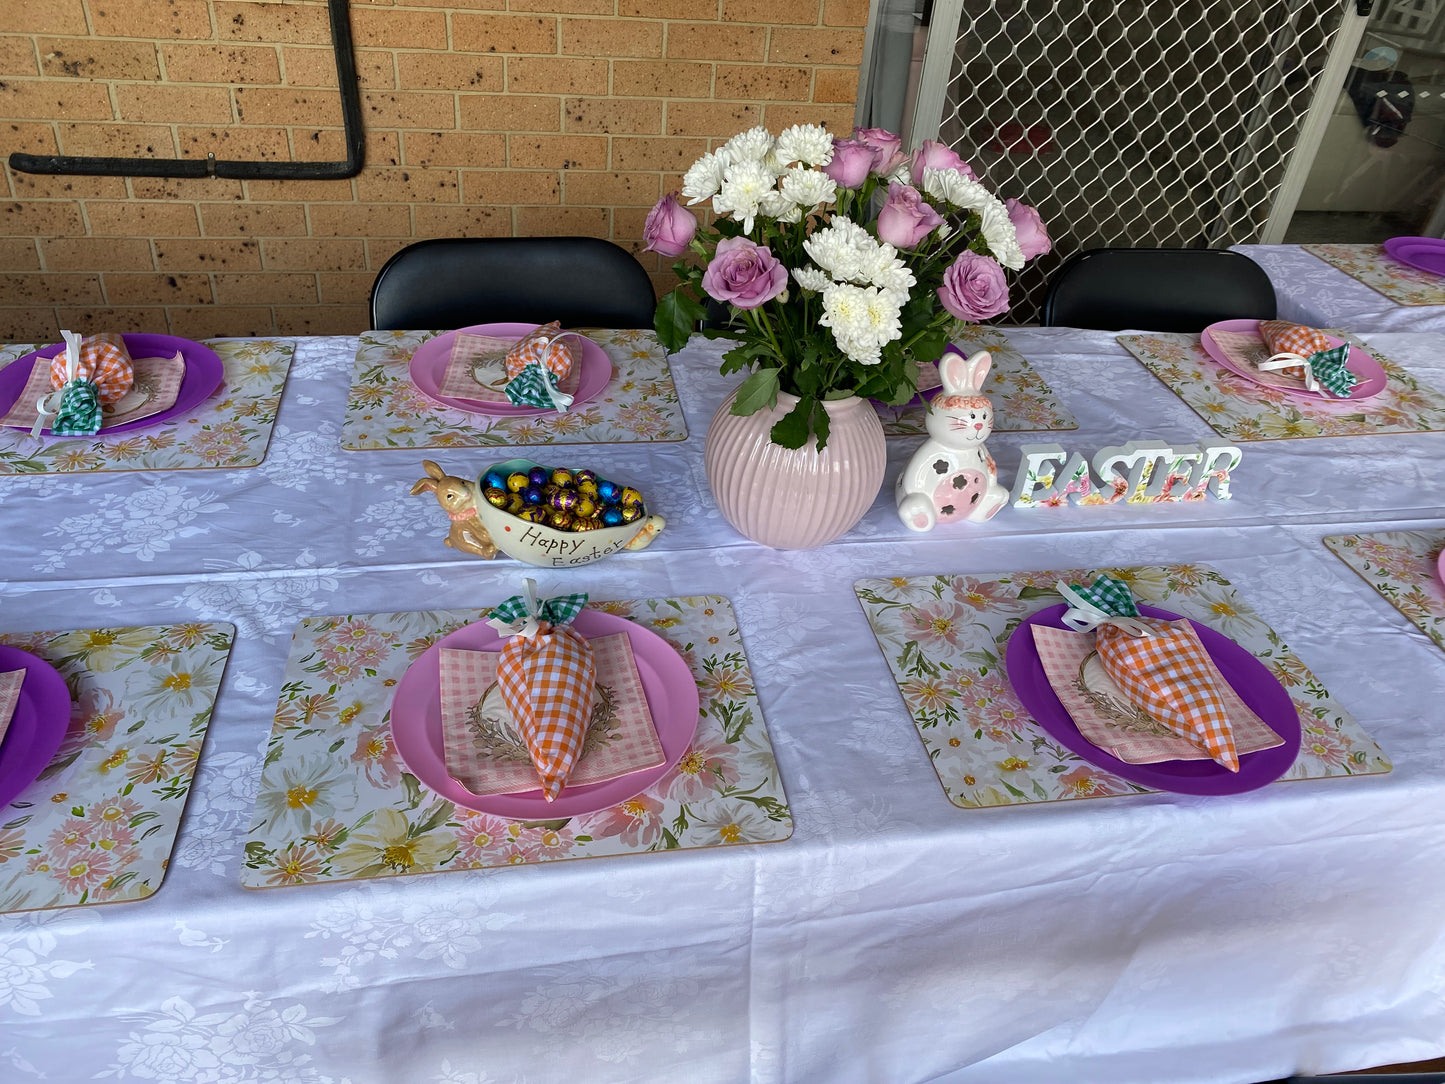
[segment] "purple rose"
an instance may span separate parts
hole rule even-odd
[[[719,241],[713,258],[705,271],[702,283],[704,291],[716,300],[732,304],[741,309],[754,309],[780,294],[788,282],[787,270],[772,255],[769,249],[760,246],[744,237],[732,237]]]
[[[873,156],[871,167],[872,172],[881,176],[887,176],[906,158],[901,149],[901,137],[882,128],[863,128],[854,130],[854,138],[871,149]]]
[[[1018,242],[1026,260],[1051,252],[1051,242],[1041,217],[1035,209],[1015,199],[1010,199],[1006,201],[1007,212],[1016,232]]]
[[[643,230],[643,239],[647,242],[643,250],[656,252],[666,257],[678,257],[686,251],[698,228],[696,216],[679,203],[676,192],[663,197],[648,213]]]
[[[893,181],[889,186],[887,200],[878,215],[877,230],[879,239],[900,249],[912,249],[943,222],[942,216],[924,200],[914,187]]]
[[[944,309],[957,318],[969,321],[980,321],[1004,313],[1009,307],[1008,288],[1003,269],[994,258],[966,251],[944,272],[942,285],[936,291]]]
[[[873,161],[873,149],[857,140],[849,139],[840,139],[835,137],[833,141],[834,154],[832,160],[824,169],[825,174],[842,188],[851,189],[859,187],[867,177]]]
[[[973,181],[979,180],[973,169],[950,148],[944,144],[931,140],[925,140],[912,156],[910,172],[914,182],[921,181],[924,169],[955,169]]]

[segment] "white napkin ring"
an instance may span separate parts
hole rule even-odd
[[[1303,369],[1305,385],[1309,391],[1317,393],[1321,392],[1321,386],[1314,375],[1309,360],[1296,353],[1284,352],[1271,356],[1267,361],[1257,362],[1257,367],[1262,371],[1280,370],[1293,367],[1299,367]]]
[[[1092,631],[1103,625],[1113,625],[1133,637],[1153,637],[1158,634],[1139,618],[1129,616],[1109,614],[1084,598],[1060,580],[1055,587],[1070,606],[1060,619],[1066,626],[1076,632],[1085,633]]]

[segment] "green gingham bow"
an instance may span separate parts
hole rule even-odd
[[[1151,636],[1155,633],[1143,622],[1131,593],[1125,583],[1102,573],[1091,586],[1068,585],[1060,581],[1055,587],[1070,605],[1061,619],[1066,626],[1078,632],[1085,633],[1105,624],[1114,625],[1132,636]]]
[[[552,627],[558,627],[570,623],[588,602],[588,593],[573,593],[538,601],[535,580],[529,578],[524,581],[524,594],[512,597],[494,608],[487,624],[504,636],[520,636],[529,638],[537,635],[543,622]]]
[[[556,410],[564,414],[573,401],[573,397],[559,390],[556,375],[543,366],[528,363],[518,375],[507,383],[504,389],[509,401],[518,406],[530,406]]]
[[[1297,367],[1303,368],[1305,384],[1308,390],[1318,392],[1323,388],[1336,398],[1348,398],[1353,389],[1359,381],[1359,377],[1346,366],[1351,346],[1345,343],[1338,347],[1314,353],[1307,358],[1295,353],[1287,352],[1273,355],[1268,361],[1258,363],[1261,371]]]

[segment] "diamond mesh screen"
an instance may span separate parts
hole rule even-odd
[[[1021,0],[1016,6],[966,0],[960,22],[939,137],[969,161],[1001,196],[1018,196],[1039,209],[1055,242],[1054,252],[1031,263],[1022,274],[1010,321],[1037,323],[1047,277],[1069,254],[1096,246],[1221,247],[1258,240],[1342,19],[1342,0],[1180,0],[1173,2],[1070,0]]]

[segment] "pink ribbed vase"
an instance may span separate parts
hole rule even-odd
[[[801,449],[787,449],[771,443],[769,431],[797,402],[796,396],[780,392],[775,407],[743,417],[730,414],[737,389],[715,411],[705,439],[705,471],[714,497],[725,519],[745,537],[777,549],[802,549],[821,546],[841,536],[864,516],[879,492],[884,476],[886,455],[884,429],[870,401],[853,397],[825,402],[831,429],[825,449],[818,451],[813,436]]]

